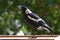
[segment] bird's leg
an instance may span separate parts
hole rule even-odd
[[[32,39],[36,39],[36,35],[34,35],[33,34]]]
[[[54,35],[50,32],[49,34],[52,36]]]
[[[53,36],[53,34],[50,35]]]

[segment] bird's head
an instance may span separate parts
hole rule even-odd
[[[28,9],[27,8],[26,6],[18,6],[18,8],[24,11]]]
[[[24,12],[26,14],[33,13],[25,6],[18,6],[18,8]]]

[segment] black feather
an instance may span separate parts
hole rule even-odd
[[[28,14],[29,16],[35,19],[38,19],[41,18],[37,15],[33,13]]]
[[[51,32],[53,32],[51,28],[47,25],[45,21],[42,20],[38,22],[39,25],[47,29]]]

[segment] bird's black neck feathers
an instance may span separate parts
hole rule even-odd
[[[21,7],[24,12],[28,9],[27,8],[26,6],[23,6]]]

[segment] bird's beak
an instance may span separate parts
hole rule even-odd
[[[23,6],[18,6],[19,9],[23,9],[21,7]]]

